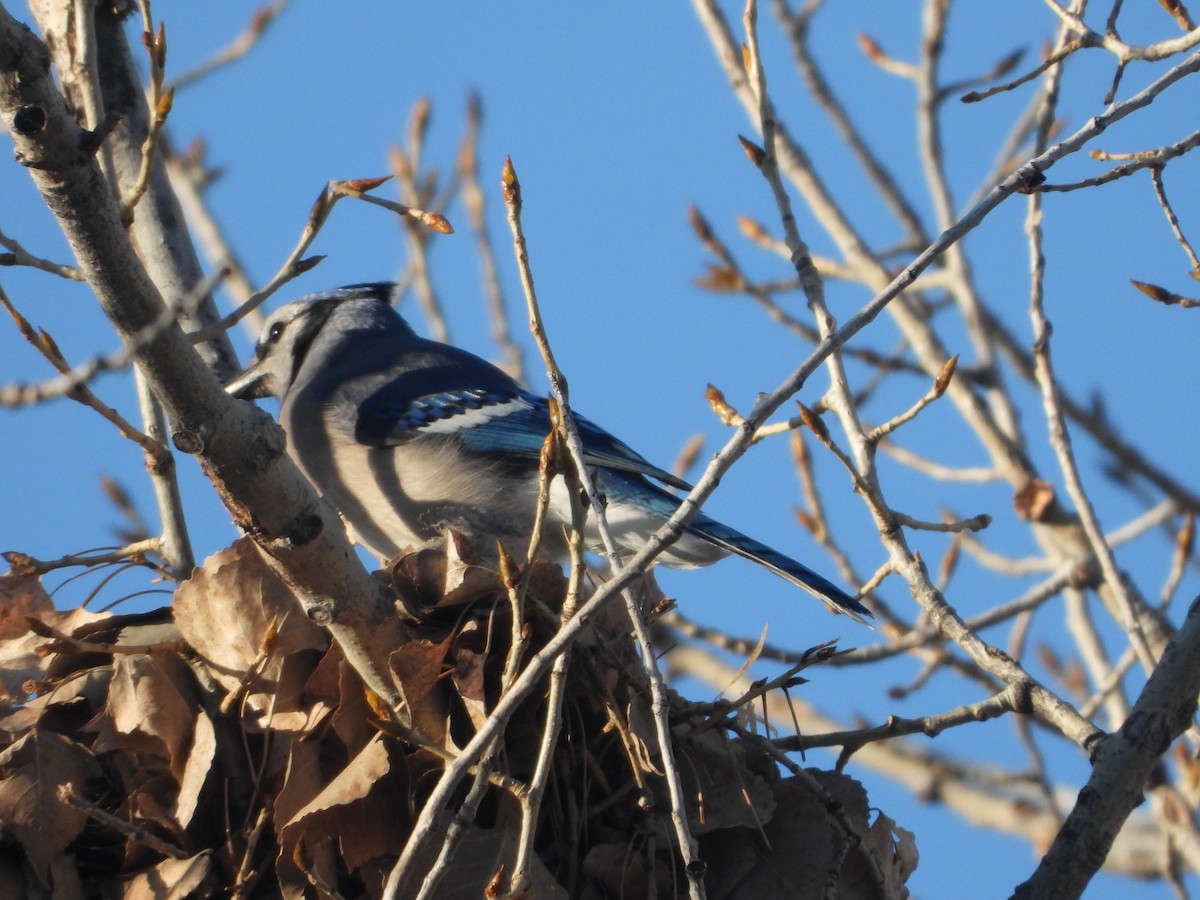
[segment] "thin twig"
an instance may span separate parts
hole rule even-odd
[[[290,0],[274,0],[255,10],[246,28],[232,41],[204,62],[171,80],[170,87],[175,91],[199,81],[213,72],[241,58],[251,51],[277,17],[287,5]]]
[[[522,195],[519,180],[510,160],[506,160],[502,181],[506,206],[522,283],[527,301],[531,331],[542,355],[549,380],[557,398],[565,442],[574,466],[574,474],[587,497],[611,567],[615,571],[621,569],[621,555],[605,514],[605,503],[588,471],[581,438],[571,414],[567,382],[552,352],[544,326],[529,264],[526,241],[521,226]],[[631,590],[625,589],[621,594],[642,658],[642,665],[650,686],[652,701],[651,707],[671,806],[671,818],[682,855],[692,900],[703,900],[705,893],[698,853],[698,842],[692,837],[688,824],[682,781],[674,759],[673,744],[669,720],[669,701],[667,688],[658,667],[654,647],[637,601]]]
[[[133,337],[119,350],[109,355],[96,357],[72,368],[59,377],[37,384],[12,384],[0,387],[0,407],[16,407],[33,405],[68,394],[89,383],[101,373],[119,371],[127,367],[138,353],[157,339],[162,332],[177,325],[178,320],[192,311],[214,287],[221,277],[219,272],[215,277],[203,281],[185,297],[166,303],[155,319]]]
[[[502,352],[501,367],[518,382],[525,383],[524,358],[523,350],[512,340],[508,324],[507,302],[497,273],[495,257],[485,215],[485,195],[479,184],[478,148],[483,111],[482,100],[474,93],[468,101],[467,128],[460,146],[456,167],[460,183],[461,198],[467,212],[470,227],[475,236],[485,294],[492,322],[491,337]]]
[[[81,271],[76,267],[57,263],[30,254],[19,242],[0,231],[0,245],[6,248],[10,253],[0,255],[0,266],[21,266],[35,268],[74,281],[83,281],[84,277]]]

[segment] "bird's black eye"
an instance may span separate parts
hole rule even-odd
[[[264,345],[270,345],[277,342],[285,330],[285,325],[282,321],[272,324],[265,338]]]

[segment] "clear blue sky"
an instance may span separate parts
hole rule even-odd
[[[686,208],[695,202],[757,276],[787,277],[781,263],[739,240],[732,217],[749,213],[777,232],[770,195],[735,139],[753,132],[731,94],[689,4],[395,4],[377,0],[334,6],[295,0],[250,57],[179,93],[169,124],[178,145],[203,135],[210,163],[225,170],[210,200],[254,280],[266,281],[294,245],[312,202],[327,179],[386,175],[389,144],[403,141],[410,107],[423,95],[434,103],[425,159],[446,174],[461,135],[467,92],[478,91],[487,109],[480,157],[512,326],[527,348],[518,288],[497,188],[503,159],[511,154],[524,186],[526,232],[549,333],[579,409],[665,465],[694,432],[707,435],[705,459],[727,437],[703,399],[709,381],[743,409],[789,374],[808,352],[744,299],[703,293],[693,285],[706,257],[687,225]],[[1048,198],[1049,301],[1058,367],[1077,396],[1104,391],[1112,418],[1166,469],[1194,482],[1198,368],[1195,312],[1155,307],[1127,286],[1131,277],[1195,293],[1144,177],[1090,194]],[[61,400],[42,409],[0,413],[0,546],[50,558],[111,542],[117,519],[97,485],[102,473],[118,479],[152,517],[153,503],[139,455],[93,414]],[[898,58],[914,59],[920,29],[917,5],[875,0],[822,10],[815,43],[837,90],[898,178],[928,214],[911,118],[913,88],[869,65],[856,46],[855,30],[868,31]],[[1024,843],[975,829],[852,765],[876,804],[916,835],[923,859],[910,887],[927,899],[961,897],[963,870],[985,896],[1003,896],[1030,872],[1035,858]],[[663,576],[664,584],[693,618],[753,637],[769,622],[772,642],[803,647],[837,636],[848,647],[877,639],[848,620],[832,618],[773,577],[734,560],[707,571]],[[710,500],[709,512],[833,573],[791,516],[800,499],[784,441],[753,449]],[[828,174],[831,188],[869,239],[886,243],[900,236],[801,89],[768,11],[762,11],[764,50],[779,114]],[[403,237],[390,213],[343,202],[312,249],[329,257],[279,299],[340,284],[396,277],[405,265]],[[979,699],[968,687],[942,679],[907,703],[887,700],[885,687],[912,679],[917,663],[905,661],[886,669],[814,671],[805,695],[835,716],[925,715]],[[72,361],[112,350],[116,344],[86,290],[31,271],[0,270],[0,282],[27,317],[49,330]],[[985,295],[1028,341],[1024,205],[1014,201],[967,241]],[[1055,23],[1043,4],[1025,0],[980,22],[953,21],[945,77],[970,76],[1021,45],[1035,58]],[[466,215],[448,210],[460,233],[431,242],[432,265],[456,343],[494,357]],[[992,165],[1002,132],[1029,96],[1028,89],[971,107],[952,105],[946,149],[960,204]],[[169,37],[168,75],[196,65],[243,28],[249,5],[157,3]],[[0,164],[0,227],[38,255],[68,261],[65,244],[20,167]],[[887,465],[889,498],[918,518],[937,519],[940,506],[1007,517],[1011,498],[1006,488],[949,492]],[[832,521],[864,575],[884,561],[843,475],[820,460]],[[198,559],[233,541],[236,530],[191,461],[181,460],[184,488]],[[1182,137],[1195,126],[1196,88],[1188,85],[1167,110],[1104,137],[1105,149],[1137,150]],[[1097,112],[1112,65],[1097,52],[1068,76],[1065,112],[1069,131]],[[988,759],[1018,752],[1007,719],[942,736],[933,748]],[[0,322],[0,382],[45,378],[48,368]],[[958,580],[949,600],[968,614],[1020,592],[1016,585],[967,576]],[[933,421],[905,438],[951,464],[982,465],[979,447],[946,440]],[[1161,580],[1170,544],[1151,539],[1120,559],[1153,592]],[[1198,187],[1194,161],[1170,167],[1167,179],[1187,229]],[[1114,528],[1139,509],[1091,472],[1104,526]],[[1051,755],[1052,775],[1077,786],[1088,774],[1081,756],[1068,747]],[[107,376],[96,386],[104,398],[137,418],[128,376]],[[1130,40],[1168,34],[1156,9],[1127,12]],[[868,298],[861,289],[830,285],[834,313],[846,319]],[[1035,552],[1023,530],[997,528],[996,546],[1015,555]],[[1051,172],[1055,182],[1098,174],[1098,165],[1080,157]],[[1126,896],[1131,884],[1101,876],[1089,897]],[[896,412],[926,389],[909,380],[888,395]],[[816,253],[833,250],[802,211],[800,224]],[[921,536],[914,543],[935,564],[947,541]],[[95,581],[63,587],[59,603],[78,603]],[[883,320],[870,344],[887,349],[895,336]],[[1147,70],[1133,67],[1122,95],[1145,83]],[[885,590],[897,608],[910,603],[897,582]],[[802,395],[813,402],[825,387],[823,374]],[[528,352],[534,388],[544,387],[534,354]],[[1171,896],[1159,885],[1137,889],[1145,897]],[[986,15],[981,4],[967,3],[963,15]],[[1196,592],[1192,574],[1181,596]],[[1085,464],[1097,455],[1083,442]]]

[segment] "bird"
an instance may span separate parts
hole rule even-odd
[[[550,400],[527,391],[499,367],[465,350],[418,336],[393,305],[394,283],[377,282],[351,285],[303,297],[283,305],[265,321],[250,362],[225,388],[238,399],[279,398],[279,421],[287,436],[288,452],[321,495],[340,512],[357,542],[384,560],[440,538],[448,529],[503,541],[530,540],[539,482],[539,454],[551,426]],[[574,418],[597,491],[604,497],[607,522],[620,548],[636,552],[679,506],[681,499],[667,489],[691,490],[683,479],[653,464],[603,428],[576,414]],[[700,512],[657,560],[674,569],[705,566],[732,554],[751,560],[821,600],[833,612],[864,622],[872,615],[862,603],[807,566]],[[571,500],[562,478],[553,480],[543,540],[551,553],[566,554],[565,532],[571,521]],[[585,525],[585,543],[590,552],[603,550],[595,524]]]

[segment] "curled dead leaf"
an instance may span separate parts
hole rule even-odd
[[[1053,485],[1041,479],[1033,478],[1026,482],[1016,493],[1014,499],[1014,505],[1017,515],[1028,521],[1042,521],[1055,500],[1055,493]]]

